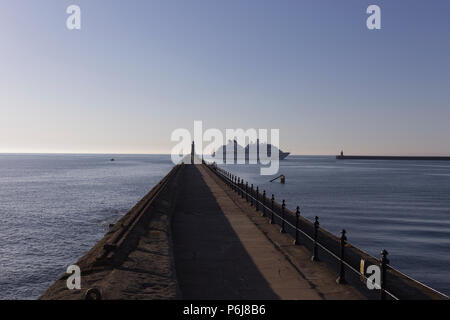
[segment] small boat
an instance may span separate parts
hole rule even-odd
[[[113,158],[110,159],[111,163],[112,162],[116,160]]]

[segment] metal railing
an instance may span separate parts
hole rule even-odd
[[[368,297],[373,298],[396,300],[405,299],[448,299],[449,297],[407,276],[389,265],[388,254],[386,250],[382,249],[380,260],[348,243],[346,232],[343,228],[340,237],[336,237],[326,230],[320,227],[319,219],[316,215],[314,223],[301,216],[299,206],[294,213],[287,209],[284,199],[281,203],[276,202],[273,194],[268,199],[265,189],[261,195],[259,188],[249,184],[239,177],[212,164],[203,163],[243,199],[268,219],[268,223],[281,225],[280,232],[291,234],[294,238],[293,243],[297,245],[301,244],[311,250],[312,254],[311,261],[317,261],[322,260],[338,271],[336,283],[344,284],[349,282],[354,285]],[[365,283],[374,281],[365,276],[368,265],[377,265],[380,269],[380,280],[378,284],[372,283],[377,290],[369,290]]]

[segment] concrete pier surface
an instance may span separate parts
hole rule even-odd
[[[102,299],[365,299],[354,287],[336,283],[336,273],[321,262],[311,262],[311,252],[302,246],[292,244],[292,236],[280,233],[279,226],[272,225],[228,187],[204,165],[182,165],[157,189],[152,191],[132,210],[112,227],[102,240],[75,264],[81,268],[81,289],[69,290],[66,284],[69,274],[62,275],[39,299],[85,299],[89,289]]]
[[[357,299],[364,298],[352,287],[336,284],[336,274],[320,263],[311,263],[311,253],[303,248],[292,244],[292,237],[280,233],[278,226],[267,224],[267,218],[262,217],[250,206],[228,188],[203,165],[186,167],[183,189],[173,220],[173,236],[175,263],[179,284],[184,298],[189,299]]]

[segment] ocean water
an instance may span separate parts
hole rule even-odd
[[[66,268],[91,248],[106,232],[109,224],[114,222],[129,210],[173,167],[168,155],[0,155],[0,299],[35,299],[64,272]],[[316,215],[320,217],[321,226],[336,234],[345,227],[350,242],[377,257],[382,248],[388,249],[391,264],[403,272],[445,293],[450,294],[450,162],[396,161],[337,161],[332,157],[302,157],[290,156],[281,163],[280,174],[286,174],[286,185],[269,181],[270,177],[260,176],[258,166],[230,165],[224,167],[270,193],[274,193],[277,200],[285,199],[288,207],[292,209],[299,205],[304,216],[311,219]]]
[[[265,190],[269,197],[272,193],[279,202],[284,199],[288,208],[294,210],[299,205],[302,215],[311,220],[318,215],[322,227],[339,236],[341,229],[346,229],[348,241],[372,255],[379,258],[382,249],[386,249],[389,253],[390,264],[404,273],[443,293],[450,294],[450,162],[440,161],[391,161],[369,160],[337,160],[333,157],[319,156],[290,156],[281,162],[279,174],[286,175],[286,184],[270,181],[271,177],[261,176],[257,165],[222,165],[222,167],[256,186],[262,191]]]
[[[93,246],[106,232],[110,223],[113,223],[135,205],[172,167],[169,156],[95,155],[0,155],[0,299],[35,299],[64,272],[69,265],[73,263]],[[117,161],[111,162],[111,157]]]

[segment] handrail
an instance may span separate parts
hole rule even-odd
[[[297,234],[297,232],[301,233],[305,238],[321,249],[338,262],[345,266],[356,275],[358,275],[362,280],[367,281],[367,277],[346,261],[344,256],[340,257],[325,245],[321,243],[308,234],[303,230],[293,224],[266,204],[268,199],[265,195],[265,190],[263,196],[265,197],[263,202],[260,200],[262,195],[257,190],[258,194],[255,198],[254,195],[255,191],[252,187],[248,192],[248,184],[244,185],[243,181],[244,180],[218,167],[214,164],[209,164],[203,161],[204,164],[236,192],[241,194],[246,200],[256,207],[256,211],[261,206],[263,212],[267,212],[271,214],[271,223],[273,223],[273,216],[276,216],[280,223],[289,227]],[[419,286],[427,289],[444,299],[449,299],[448,296],[406,275],[389,265],[389,263],[385,256],[385,254],[381,260],[371,256],[360,250],[362,252],[380,264],[382,276],[380,285],[375,284],[376,288],[380,290],[381,299],[384,299],[384,294],[388,295],[395,300],[401,300],[398,296],[386,288],[386,281],[385,276],[388,269],[397,273],[406,279],[413,282]],[[343,250],[342,245],[346,243],[345,239],[343,243],[341,240],[341,249]],[[276,202],[278,208],[283,206]],[[323,231],[327,232],[325,229],[321,228]],[[307,221],[311,223],[310,221],[303,217]],[[383,250],[386,254],[388,253]]]

